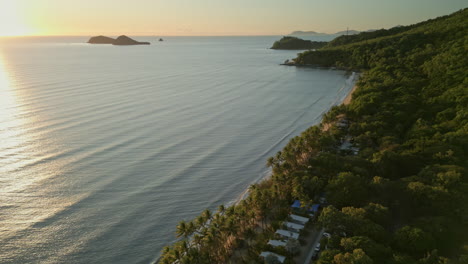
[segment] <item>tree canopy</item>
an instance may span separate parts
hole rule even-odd
[[[286,36],[275,42],[271,48],[271,49],[288,50],[302,50],[315,49],[319,49],[327,45],[327,42],[319,41],[315,41],[305,40],[295,37],[290,36]]]
[[[267,240],[274,236],[274,231],[286,217],[292,200],[298,199],[308,205],[325,194],[330,205],[322,210],[317,222],[332,235],[317,263],[324,264],[358,263],[367,264],[375,263],[392,264],[466,263],[468,253],[468,115],[468,8],[452,14],[413,25],[340,37],[320,49],[299,54],[294,63],[299,66],[310,65],[341,68],[362,72],[350,104],[332,108],[325,116],[321,124],[310,128],[291,140],[282,150],[268,160],[267,165],[272,168],[272,177],[249,188],[249,197],[238,204],[226,208],[222,207],[215,213],[207,211],[193,221],[181,222],[177,227],[177,235],[185,240],[163,250],[162,263],[238,263],[258,262],[258,254],[265,250],[288,255],[288,250],[268,249]],[[356,152],[344,152],[341,147],[344,143],[351,144]]]

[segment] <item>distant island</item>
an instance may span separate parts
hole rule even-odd
[[[98,36],[94,37],[91,37],[88,42],[88,43],[93,44],[113,44],[115,41],[115,39],[109,37],[103,36]]]
[[[289,36],[300,36],[304,37],[311,36],[332,36],[349,35],[353,35],[361,33],[361,31],[353,30],[344,30],[346,31],[341,31],[334,33],[329,34],[327,33],[323,33],[312,31],[295,31],[288,35]],[[374,31],[372,30],[367,30],[370,31]]]
[[[323,47],[328,43],[324,41],[316,41],[304,40],[296,37],[286,36],[281,39],[280,40],[275,42],[271,48],[271,49],[286,50],[301,50],[318,49]]]
[[[109,44],[121,46],[132,45],[150,45],[150,43],[148,42],[139,42],[128,37],[124,35],[122,35],[115,39],[109,37],[103,36],[99,36],[91,37],[87,43],[92,44]]]

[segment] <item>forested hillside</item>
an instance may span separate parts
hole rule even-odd
[[[468,9],[454,14],[407,27],[340,37],[321,50],[301,53],[295,61],[298,64],[307,64],[364,70],[350,105],[333,108],[325,117],[325,122],[333,122],[339,117],[348,119],[350,125],[342,132],[350,136],[354,145],[360,149],[356,156],[343,156],[329,152],[321,154],[309,161],[312,166],[321,168],[320,175],[325,178],[328,197],[332,205],[324,210],[318,221],[327,229],[339,233],[347,233],[346,237],[332,237],[328,243],[328,250],[322,253],[319,263],[351,263],[353,259],[360,258],[365,263],[448,263],[446,258],[468,264],[468,221],[468,180],[466,176],[468,143]],[[288,163],[274,162],[280,169]]]
[[[305,40],[295,37],[290,36],[286,36],[275,42],[271,48],[271,49],[288,50],[299,50],[318,49],[323,47],[328,44],[326,43],[328,42],[321,41],[317,41]]]
[[[321,240],[322,253],[316,263],[325,264],[359,263],[364,264],[413,264],[468,263],[468,55],[468,8],[447,16],[406,27],[340,37],[320,50],[303,52],[294,61],[296,66],[309,65],[343,68],[362,72],[351,103],[332,108],[324,117],[321,124],[310,128],[291,140],[285,148],[267,161],[273,170],[272,178],[252,186],[250,196],[239,204],[226,208],[222,207],[215,213],[206,211],[194,221],[182,222],[177,228],[178,235],[187,239],[165,249],[161,263],[259,263],[258,254],[266,249],[272,251],[266,244],[287,216],[292,200],[299,199],[305,206],[316,202],[319,196],[325,194],[330,205],[322,210],[315,224],[324,228],[332,235]],[[287,263],[292,263],[293,251],[279,250],[275,252],[287,256]]]

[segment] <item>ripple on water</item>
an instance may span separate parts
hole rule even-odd
[[[9,116],[0,120],[0,263],[147,263],[156,258],[163,246],[175,240],[174,231],[176,223],[182,219],[189,220],[206,208],[214,208],[221,203],[229,204],[239,198],[250,184],[267,175],[269,171],[264,165],[267,158],[282,148],[288,140],[319,120],[324,111],[341,100],[353,84],[342,71],[303,69],[279,66],[280,62],[295,56],[296,51],[274,51],[267,49],[276,37],[167,38],[165,44],[125,49],[111,46],[69,45],[65,43],[82,41],[75,38],[50,38],[40,45],[2,45],[1,53],[8,89],[0,92],[10,102],[0,107]]]

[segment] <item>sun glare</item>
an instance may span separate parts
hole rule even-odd
[[[7,126],[12,122],[14,114],[14,110],[16,105],[16,98],[11,84],[10,77],[9,77],[4,64],[4,59],[0,53],[0,141],[2,141],[4,133],[9,133]],[[2,146],[4,146],[0,145],[0,150]]]
[[[21,14],[15,0],[0,0],[0,36],[20,36],[27,35],[31,34],[31,29],[25,24]]]

